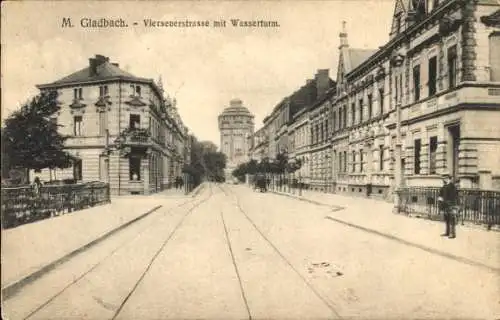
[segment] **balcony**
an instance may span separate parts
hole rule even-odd
[[[115,140],[114,142],[117,148],[123,156],[127,156],[131,153],[136,152],[143,153],[147,152],[152,143],[151,135],[149,130],[145,129],[135,128],[125,128]]]
[[[151,143],[151,136],[148,129],[128,129],[128,132],[124,135],[125,141],[124,139],[124,144],[131,145],[147,145]]]

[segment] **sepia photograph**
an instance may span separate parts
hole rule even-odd
[[[500,0],[158,0],[8,1],[1,3],[1,318],[11,320],[132,320],[205,319],[209,320],[396,319],[477,319],[500,320]]]

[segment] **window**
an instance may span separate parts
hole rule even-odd
[[[339,110],[339,117],[338,121],[339,123],[338,127],[340,131],[343,127],[343,120],[342,122],[343,116],[343,107],[340,107]]]
[[[401,30],[401,16],[398,16],[396,19],[396,34],[399,34]]]
[[[99,134],[100,136],[104,136],[106,134],[107,128],[107,112],[99,112]]]
[[[395,93],[394,96],[395,94],[395,98],[396,104],[399,100],[399,87],[398,82],[399,84],[398,77],[396,74],[394,78]]]
[[[74,116],[73,122],[74,132],[74,136],[78,136],[82,135],[82,116]]]
[[[456,84],[457,70],[457,59],[456,44],[448,49],[448,73],[449,85],[449,89],[455,88]]]
[[[343,115],[343,125],[345,129],[347,126],[347,106],[344,106]]]
[[[383,171],[384,169],[384,145],[380,145],[379,148],[379,171]]]
[[[363,112],[364,114],[363,105],[363,99],[360,99],[359,102],[359,123],[362,123],[363,121]]]
[[[336,119],[336,112],[333,113],[332,124],[332,131],[335,132],[336,130],[336,124],[337,126]]]
[[[362,149],[361,149],[359,153],[360,153],[360,172],[363,172],[364,168],[364,162],[363,164],[364,158],[364,153]]]
[[[490,77],[490,81],[500,81],[500,32],[494,32],[489,35],[489,55]]]
[[[347,153],[345,150],[343,153],[343,162],[344,160],[343,167],[343,171],[346,172],[347,172]]]
[[[82,161],[80,158],[73,163],[73,178],[78,181],[82,180]]]
[[[356,155],[355,151],[352,151],[352,167],[351,172],[355,172],[355,166],[356,168],[355,164],[356,160]]]
[[[414,142],[414,174],[420,174],[421,168],[420,164],[421,164],[420,160],[421,150],[421,139],[415,139]]]
[[[108,86],[106,85],[102,86],[100,86],[99,89],[99,95],[100,97],[104,97],[108,95]]]
[[[413,68],[413,79],[414,97],[414,101],[416,102],[420,100],[420,65],[415,65]]]
[[[141,169],[140,171],[141,165],[141,158],[137,156],[130,156],[129,159],[129,179],[132,181],[140,181],[141,179]]]
[[[328,119],[326,119],[325,122],[325,139],[328,139],[329,135],[329,126]]]
[[[368,119],[371,119],[373,115],[372,113],[373,113],[372,99],[372,95],[370,94],[368,94]]]
[[[435,174],[436,172],[436,163],[437,143],[437,137],[435,136],[431,136],[429,142],[429,174]]]
[[[355,121],[356,117],[355,119],[356,112],[355,107],[355,103],[352,103],[351,108],[351,113],[352,119],[351,124],[354,125],[355,123]]]
[[[339,161],[337,165],[337,167],[340,173],[341,171],[342,173],[342,165],[343,167],[342,158],[342,152],[339,152]]]
[[[437,59],[435,56],[429,59],[429,73],[428,71],[429,77],[428,86],[429,92],[428,96],[432,96],[436,94],[436,88],[437,68]]]
[[[136,129],[140,128],[140,115],[132,114],[130,114],[129,123],[129,127],[132,129]]]
[[[140,98],[141,94],[141,86],[132,84],[131,87],[132,91],[132,95],[139,96]]]
[[[403,80],[402,73],[399,77],[399,87],[400,101],[402,100],[403,96]]]
[[[80,100],[84,99],[82,97],[82,88],[75,88],[74,91],[74,100]]]
[[[379,96],[380,110],[380,114],[383,115],[384,113],[384,91],[383,89],[379,89]]]

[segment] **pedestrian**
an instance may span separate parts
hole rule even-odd
[[[34,178],[33,187],[34,195],[38,198],[40,196],[41,192],[41,188],[42,184],[38,176]]]
[[[441,236],[447,236],[452,239],[456,237],[456,208],[458,200],[458,191],[449,174],[445,173],[442,177],[443,177],[443,186],[440,188],[438,201],[439,201],[440,210],[444,213],[444,217],[446,225],[446,232]]]

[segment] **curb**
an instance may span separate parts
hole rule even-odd
[[[116,233],[151,214],[163,206],[159,205],[131,220],[109,231],[86,244],[72,251],[60,258],[44,266],[38,270],[7,286],[1,289],[3,299],[6,300],[13,296],[25,286],[36,280],[65,262],[106,239]]]
[[[288,194],[275,191],[268,191],[275,194],[284,196],[302,201],[308,202],[314,204],[321,206],[329,207],[334,209],[333,212],[339,211],[345,209],[345,207],[330,205],[313,200],[307,199],[299,196],[293,195]],[[470,222],[464,220],[464,223],[456,224],[462,227],[491,232],[500,232],[500,226],[492,226],[489,230],[486,225],[482,224],[477,224]],[[426,220],[439,222],[443,220],[429,218],[424,215],[426,214],[412,214],[406,215],[399,213],[394,213],[394,214],[403,216],[407,218],[419,220]]]
[[[493,266],[464,257],[460,256],[430,247],[426,245],[419,244],[385,232],[380,231],[370,228],[362,226],[358,224],[339,219],[329,216],[325,216],[325,218],[335,222],[341,224],[376,235],[395,241],[399,243],[423,250],[424,251],[444,257],[450,259],[463,263],[476,267],[480,267],[496,273],[500,273],[500,268]]]
[[[324,203],[309,199],[299,196],[274,191],[270,191],[270,192],[278,195],[285,196],[290,198],[295,199],[306,202],[321,206],[322,206],[334,209],[332,210],[334,211],[339,211],[344,209],[346,208],[341,206],[329,205]]]

